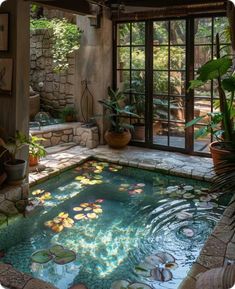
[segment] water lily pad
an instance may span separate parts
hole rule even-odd
[[[84,210],[85,212],[90,211],[93,209],[90,207],[86,207]]]
[[[155,255],[164,262],[162,262],[163,264],[168,263],[174,263],[175,261],[175,260],[174,256],[167,252],[159,252]]]
[[[91,204],[87,203],[83,203],[79,205],[81,206],[79,207],[85,208],[89,206]]]
[[[212,197],[211,199],[211,196],[207,195],[202,196],[200,197],[200,201],[205,202],[207,202],[211,201]]]
[[[80,181],[86,178],[83,176],[77,176],[75,179],[75,180]]]
[[[83,208],[81,207],[74,207],[73,210],[76,211],[83,211]]]
[[[39,195],[44,193],[45,191],[46,190],[38,189],[36,191],[35,189],[32,193],[32,195]]]
[[[50,261],[53,257],[50,252],[49,250],[40,250],[38,251],[37,251],[31,255],[31,258],[32,262],[42,264],[44,264]]]
[[[153,288],[148,285],[143,283],[134,283],[130,285],[129,285],[128,289],[151,289]]]
[[[89,219],[94,219],[98,218],[97,214],[95,213],[88,213],[87,216]]]
[[[64,228],[64,226],[62,225],[57,224],[55,225],[54,225],[51,227],[52,231],[56,232],[57,233],[61,232]]]
[[[112,284],[110,289],[119,289],[128,288],[128,287],[130,283],[128,281],[124,280],[116,280],[118,281],[114,281]]]
[[[85,219],[87,217],[83,214],[78,214],[74,216],[74,219],[79,220]]]
[[[183,189],[186,191],[193,191],[194,189],[194,187],[190,185],[185,185],[187,186],[183,186]]]
[[[93,211],[94,213],[99,214],[103,212],[104,211],[100,208],[95,208]]]
[[[52,246],[49,250],[50,253],[54,255],[58,255],[60,253],[64,250],[64,247],[60,245],[56,245]]]
[[[210,202],[198,202],[196,205],[199,207],[206,209],[212,209],[214,207],[212,203]]]
[[[138,183],[137,186],[140,187],[145,187],[145,184],[143,183]]]
[[[76,253],[74,251],[66,249],[64,249],[64,250],[58,253],[54,259],[54,262],[57,264],[62,265],[72,262],[76,259]]]
[[[194,198],[194,194],[190,193],[184,193],[183,197],[187,199],[190,199]]]
[[[151,269],[155,267],[157,265],[163,264],[164,262],[164,261],[161,257],[154,255],[149,255],[151,256],[147,256],[145,259],[145,261],[148,265],[149,267],[151,264],[152,268]]]
[[[68,218],[69,214],[64,212],[62,212],[57,216],[60,218],[64,219]]]
[[[171,280],[173,277],[173,276],[170,270],[162,268],[155,268],[151,270],[151,276],[153,279],[154,280],[162,282],[166,282]]]
[[[180,220],[184,220],[189,219],[193,217],[193,214],[190,213],[185,211],[182,211],[178,213],[177,212],[176,217]]]
[[[165,265],[165,269],[173,270],[177,268],[178,268],[178,264],[176,263],[166,263]]]
[[[182,232],[183,234],[184,235],[189,238],[192,238],[195,234],[194,230],[190,228],[183,228]]]

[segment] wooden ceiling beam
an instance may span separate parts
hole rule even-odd
[[[90,5],[87,0],[33,0],[34,3],[43,5],[44,6],[52,7],[56,9],[61,9],[65,11],[74,13],[79,14],[86,15],[91,14]]]
[[[179,0],[132,0],[108,0],[107,2],[110,6],[115,5],[122,5],[140,7],[161,7],[178,6],[185,5],[204,4],[208,4],[217,2],[224,3],[228,1],[226,0]]]

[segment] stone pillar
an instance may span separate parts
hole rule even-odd
[[[81,45],[77,55],[75,69],[76,80],[75,99],[75,104],[80,116],[81,116],[81,107],[80,103],[83,90],[82,80],[87,80],[89,88],[94,98],[94,114],[99,115],[103,114],[103,108],[97,101],[107,97],[107,88],[112,85],[112,22],[109,18],[108,12],[104,8],[101,24],[101,28],[95,28],[90,26],[89,18],[86,16],[77,16],[77,24],[83,32],[81,40]],[[104,123],[104,119],[97,118],[97,122],[99,126],[101,140],[101,144],[103,141]]]
[[[29,1],[19,0],[7,0],[0,8],[0,13],[9,13],[9,50],[6,52],[0,52],[0,58],[13,58],[12,96],[4,95],[0,95],[0,127],[3,127],[9,135],[14,135],[16,130],[23,132],[28,135],[29,110],[28,106],[29,100],[29,14]],[[23,157],[27,158],[27,153],[25,150]]]

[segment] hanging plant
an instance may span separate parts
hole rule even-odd
[[[39,19],[31,19],[31,30],[40,29],[52,29],[52,52],[54,68],[54,72],[60,72],[69,69],[68,57],[71,53],[79,49],[80,45],[80,40],[82,32],[75,24],[69,23],[67,19],[59,19],[55,18],[50,20],[48,19],[43,18]]]

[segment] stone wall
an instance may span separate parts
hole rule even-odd
[[[73,142],[77,144],[91,149],[97,147],[99,144],[99,136],[98,127],[87,128],[83,127],[81,123],[70,123],[66,124],[61,124],[43,127],[39,130],[31,130],[31,134],[46,139],[42,143],[46,148],[69,142]]]
[[[68,58],[69,64],[69,70],[59,73],[53,72],[52,43],[52,31],[48,29],[33,29],[30,34],[30,84],[34,90],[40,93],[41,103],[48,105],[55,109],[60,109],[66,106],[74,106],[75,100],[75,75],[74,77],[75,69],[75,56],[73,52]]]
[[[2,189],[0,191],[0,225],[3,225],[4,223],[8,224],[8,218],[12,216],[16,215],[19,213],[23,213],[27,205],[27,201],[29,193],[29,187],[28,183],[23,183],[22,185],[14,186],[6,186]]]

